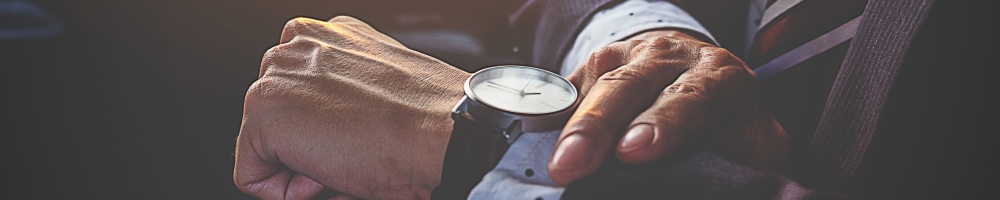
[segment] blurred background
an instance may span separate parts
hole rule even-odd
[[[457,0],[406,1],[372,0],[361,1],[181,0],[157,1],[111,0],[66,1],[48,0],[0,0],[0,84],[4,105],[0,111],[0,155],[0,167],[4,174],[0,198],[61,199],[83,197],[87,199],[247,199],[232,183],[233,151],[241,122],[243,97],[247,88],[257,77],[262,54],[277,42],[285,22],[299,16],[326,20],[341,14],[353,15],[414,48],[470,70],[498,63],[512,63],[511,47],[505,45],[506,9],[515,1]]]
[[[357,0],[353,1],[305,0],[174,0],[152,1],[122,0],[0,0],[0,117],[0,170],[3,174],[0,199],[210,199],[253,199],[239,192],[232,183],[233,152],[241,121],[243,97],[248,86],[256,79],[262,54],[276,44],[285,21],[300,16],[325,20],[341,14],[353,15],[409,46],[469,71],[492,65],[515,62],[506,33],[506,12],[520,1],[484,0]],[[909,61],[926,67],[905,68],[901,72],[866,160],[869,167],[857,171],[872,178],[858,180],[861,197],[877,199],[881,197],[946,199],[995,196],[995,182],[1000,176],[997,117],[999,74],[995,59],[996,31],[981,29],[992,18],[989,11],[967,11],[967,8],[989,8],[955,1],[938,1],[915,46],[932,50],[911,53]],[[741,37],[742,32],[716,32],[717,36]],[[960,15],[944,15],[940,10],[945,8]],[[746,16],[737,10],[731,16]]]

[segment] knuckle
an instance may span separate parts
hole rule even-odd
[[[705,49],[705,53],[707,54],[722,55],[731,54],[727,49],[714,47],[707,47],[702,49]],[[724,55],[723,57],[725,57]]]
[[[730,82],[736,81],[737,82],[749,81],[755,78],[751,69],[739,59],[726,49],[713,47],[711,48],[703,48],[701,52],[701,60],[699,66],[692,70],[702,74],[707,78],[713,78],[723,80]]]
[[[601,75],[598,79],[598,81],[609,82],[623,82],[634,83],[640,85],[646,85],[650,84],[649,77],[644,73],[632,68],[628,67],[622,67],[610,71]]]
[[[303,51],[310,51],[319,48],[324,48],[329,46],[326,42],[320,41],[312,37],[296,37],[289,42],[284,44],[278,45],[278,50],[286,53],[295,52],[290,54],[297,55],[311,55],[303,53]]]
[[[303,33],[311,27],[316,25],[318,21],[311,19],[303,17],[298,17],[287,21],[283,29],[283,33],[299,34]]]
[[[695,100],[703,99],[707,99],[707,92],[705,87],[699,84],[690,83],[684,82],[679,82],[670,85],[662,91],[661,96],[670,96],[674,98],[688,99]]]
[[[289,96],[289,92],[287,90],[285,85],[275,81],[269,77],[264,77],[253,83],[249,88],[245,97],[244,103],[245,115],[252,116],[263,111],[269,110],[280,105],[280,100]]]
[[[327,22],[320,21],[313,19],[303,17],[299,17],[290,20],[286,23],[282,31],[280,43],[285,43],[291,41],[296,38],[303,36],[315,38],[324,38],[330,35],[336,33],[331,33],[326,26]]]
[[[629,40],[629,42],[627,43],[622,43],[630,47],[635,47],[645,45],[647,45],[648,42],[645,40]]]
[[[259,187],[254,187],[254,185],[251,181],[250,183],[243,181],[242,180],[238,178],[234,178],[234,181],[236,186],[241,192],[252,195],[257,195],[261,192],[261,188]],[[237,176],[239,175],[235,175],[233,176]],[[238,170],[237,173],[239,172]]]
[[[261,65],[261,69],[260,76],[263,76],[273,69],[296,69],[306,67],[315,67],[318,63],[310,61],[323,59],[322,54],[328,52],[331,47],[327,44],[308,37],[300,37],[296,36],[288,42],[274,46],[265,52]]]
[[[721,48],[703,48],[703,55],[708,58],[719,61],[726,61],[733,56],[730,56],[731,54],[728,50]]]
[[[636,49],[648,52],[657,52],[658,55],[669,54],[676,51],[682,45],[681,42],[683,41],[668,37],[656,37],[645,40],[642,48],[638,48]]]
[[[278,45],[275,46],[270,48],[264,53],[260,68],[259,75],[258,73],[258,78],[262,77],[266,73],[267,73],[269,69],[274,63],[274,58],[276,57],[278,50]]]
[[[647,43],[641,48],[635,51],[642,51],[637,53],[644,53],[647,55],[640,57],[646,60],[652,60],[671,61],[675,62],[680,61],[697,61],[697,51],[690,48],[690,41],[673,38],[664,36],[665,37],[657,37],[646,40]]]
[[[590,56],[590,67],[596,68],[601,71],[607,71],[622,59],[621,53],[613,46],[607,46],[601,48],[594,52]]]
[[[606,123],[609,119],[608,119],[607,115],[595,109],[587,109],[583,111],[576,113],[571,121],[572,123],[568,124],[566,132],[567,133],[593,134],[610,132],[610,130]]]
[[[676,83],[667,87],[664,91],[664,93],[669,94],[704,94],[704,88],[700,86],[694,84],[686,83]]]
[[[749,68],[743,65],[738,65],[728,64],[730,65],[725,65],[719,68],[721,76],[726,79],[733,80],[736,82],[743,82],[750,81],[756,79],[752,72]]]
[[[650,47],[650,48],[663,49],[670,48],[677,45],[678,41],[678,40],[668,37],[656,37],[649,41]]]
[[[328,21],[335,23],[350,23],[359,21],[359,20],[350,16],[342,15],[340,15],[336,16]]]
[[[618,54],[617,47],[613,44],[603,47],[602,47],[597,50],[591,54],[591,57],[600,59],[601,58],[611,57],[619,55]]]
[[[630,41],[630,55],[634,55],[641,58],[643,56],[637,56],[643,54],[644,52],[648,52],[652,51],[656,49],[653,43],[649,41],[645,40],[634,40]]]
[[[740,64],[711,63],[709,66],[698,67],[693,71],[700,74],[703,79],[708,79],[705,81],[710,81],[722,84],[732,83],[739,84],[744,84],[755,79],[754,72],[744,65]]]
[[[705,47],[701,49],[701,57],[705,62],[709,63],[713,63],[717,66],[740,65],[746,65],[728,50],[724,48],[712,47]]]
[[[250,165],[244,161],[238,160],[241,158],[238,158],[236,163],[237,165],[234,171],[233,176],[233,181],[238,190],[246,194],[259,197],[267,196],[266,185],[260,182],[262,177],[258,177],[255,173],[258,167]],[[242,158],[245,159],[254,159],[252,158]]]
[[[284,28],[284,30],[289,30],[300,25],[307,23],[308,19],[304,17],[298,17],[291,19],[286,22]]]

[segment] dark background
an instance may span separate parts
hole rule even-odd
[[[0,41],[0,86],[4,105],[0,111],[0,170],[4,175],[0,199],[57,199],[72,198],[95,199],[249,199],[232,185],[233,150],[240,125],[243,95],[255,78],[263,52],[275,44],[286,21],[298,16],[327,19],[340,14],[351,14],[411,46],[469,71],[493,64],[513,62],[505,33],[506,18],[502,12],[512,6],[508,1],[466,0],[403,1],[383,0],[353,1],[186,0],[156,1],[116,0],[67,1],[40,0],[31,1],[62,22],[64,30],[54,37]],[[998,72],[995,32],[983,26],[996,24],[985,6],[939,1],[914,47],[925,50],[914,51],[906,63],[920,67],[903,68],[863,168],[859,169],[859,196],[871,198],[979,198],[996,199],[995,182],[1000,175],[997,152]]]
[[[420,46],[426,53],[451,55],[441,57],[454,65],[474,69],[497,63],[511,62],[510,46],[501,46],[506,25],[503,1],[391,1],[383,0],[353,1],[191,0],[145,1],[126,0],[46,1],[32,1],[64,24],[63,31],[54,37],[0,41],[0,84],[4,105],[0,114],[0,147],[3,178],[0,199],[21,199],[16,197],[31,197],[35,199],[57,199],[82,197],[86,199],[246,199],[232,183],[233,152],[241,121],[243,98],[247,88],[257,77],[263,52],[276,44],[286,21],[301,16],[326,20],[340,14],[350,14],[393,36],[409,39],[413,43],[439,41],[433,45]],[[450,48],[466,50],[461,53],[447,50]]]

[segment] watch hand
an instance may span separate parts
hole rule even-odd
[[[504,87],[501,85],[489,84],[487,85],[501,90],[515,94],[520,95],[517,91],[506,87]]]
[[[524,93],[524,95],[539,95],[542,93],[538,92],[533,92],[535,93]]]
[[[506,86],[499,84],[496,83],[491,81],[487,81],[487,83],[491,84],[495,87],[498,86],[503,88],[506,89],[516,92],[521,93],[517,89]]]
[[[525,94],[524,90],[526,89],[529,84],[530,86],[530,84],[533,80],[534,79],[529,79],[529,81],[524,85],[520,91],[521,96],[524,96]]]

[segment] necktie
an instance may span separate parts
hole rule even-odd
[[[850,39],[856,31],[858,18],[864,10],[866,0],[805,0],[796,3],[792,0],[787,1],[793,1],[794,5],[767,22],[758,31],[752,43],[747,59],[748,64],[756,70],[761,78],[767,78],[802,62]],[[785,0],[769,0],[767,9],[779,9],[777,4],[789,5]]]
[[[866,0],[776,0],[767,4],[763,24],[758,31],[744,59],[762,81],[765,101],[775,116],[787,131],[791,139],[790,168],[797,179],[806,179],[820,181],[821,177],[811,177],[813,168],[811,159],[817,157],[808,151],[831,89],[839,68],[843,62],[849,42],[856,32],[859,19],[865,8]]]

